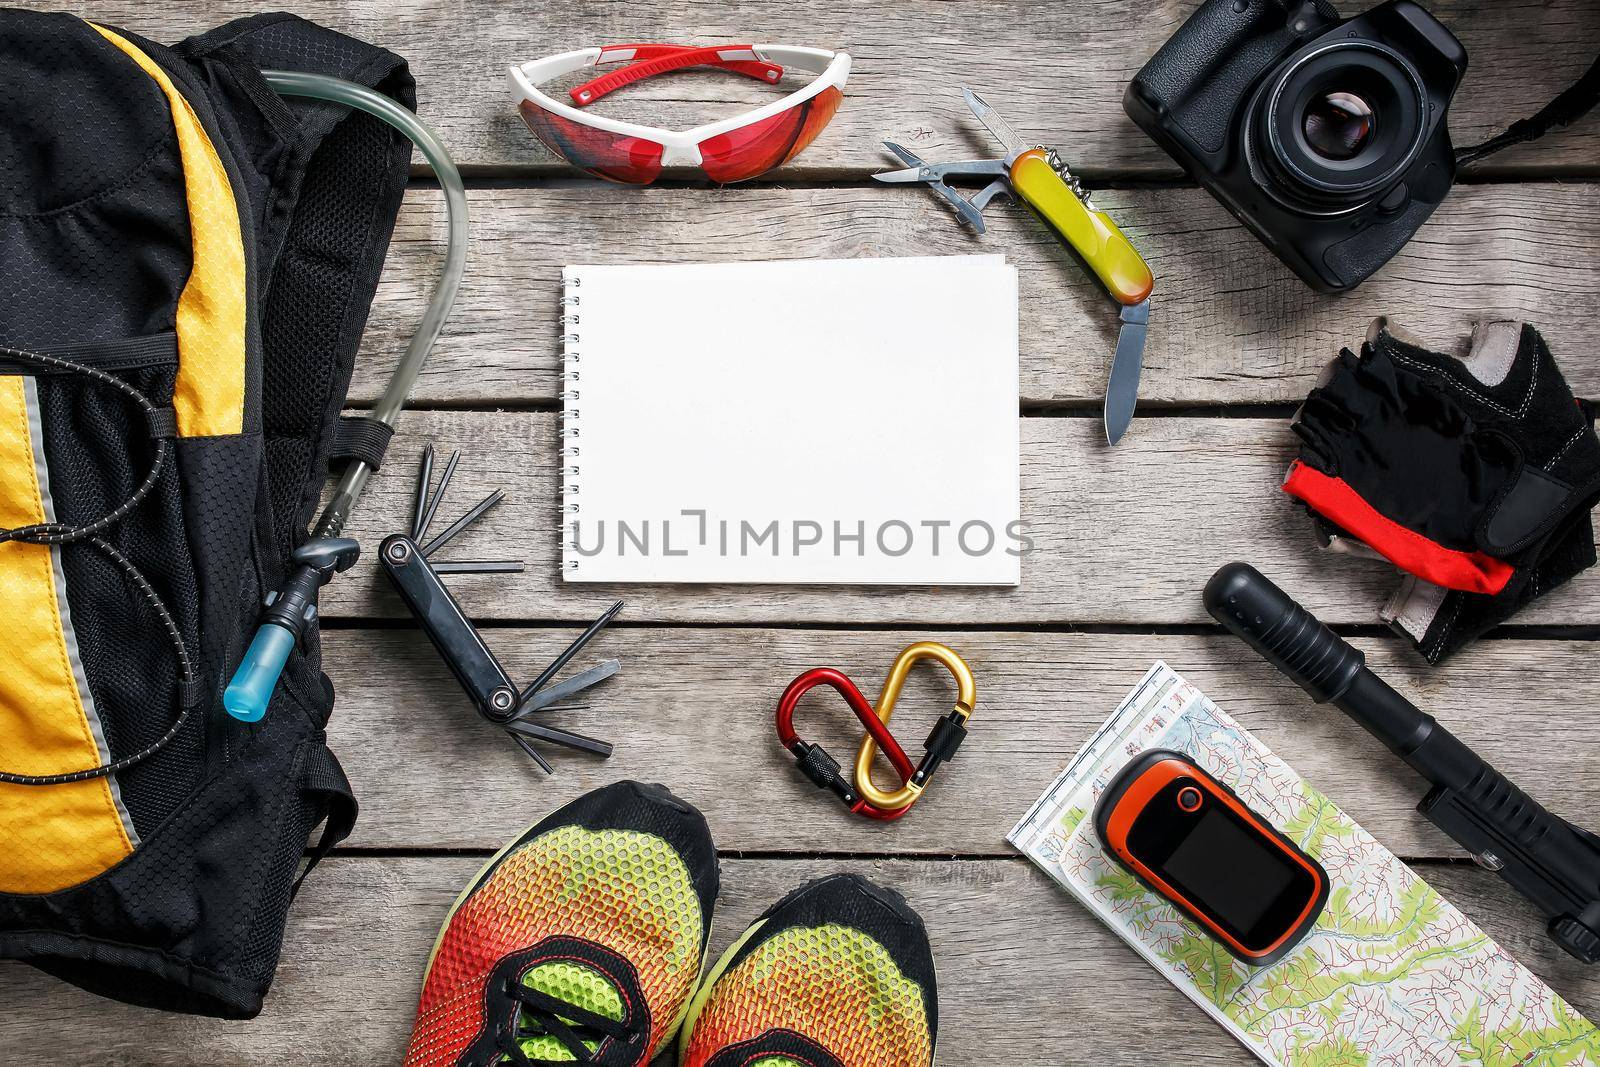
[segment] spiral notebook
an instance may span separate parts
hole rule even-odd
[[[563,573],[567,581],[1017,585],[1027,535],[1019,520],[1017,274],[999,255],[646,266],[571,266],[564,271],[564,376],[562,434]]]

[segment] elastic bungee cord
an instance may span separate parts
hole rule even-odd
[[[173,722],[162,735],[146,747],[123,758],[79,771],[42,775],[26,775],[0,771],[0,783],[36,786],[71,783],[118,773],[150,758],[176,737],[186,723],[195,703],[196,680],[191,659],[177,623],[163,600],[136,565],[99,534],[125,518],[150,495],[167,464],[174,430],[172,410],[158,407],[134,386],[97,368],[54,356],[1,346],[0,354],[6,361],[83,376],[94,383],[120,392],[141,410],[156,446],[150,469],[143,481],[122,503],[90,523],[77,526],[56,521],[0,530],[0,544],[11,542],[51,546],[87,544],[100,551],[118,567],[142,597],[169,637],[179,668],[179,711]]]
[[[178,712],[168,729],[151,744],[124,757],[91,768],[47,775],[23,775],[0,770],[0,783],[34,786],[63,784],[118,774],[154,756],[179,735],[199,702],[198,681],[191,656],[176,621],[163,599],[136,565],[100,534],[121,521],[150,496],[168,463],[175,431],[172,409],[158,406],[132,385],[97,368],[47,354],[0,346],[0,359],[46,370],[80,375],[126,396],[146,419],[155,448],[150,471],[123,503],[88,524],[42,523],[0,530],[0,545],[9,542],[56,546],[83,544],[99,550],[126,576],[168,636],[178,668]],[[355,108],[401,131],[432,165],[445,195],[449,238],[443,274],[419,325],[369,417],[392,430],[410,392],[453,307],[465,267],[468,232],[466,195],[460,174],[437,135],[402,105],[373,89],[336,78],[300,72],[263,71],[268,84],[281,95],[310,98]],[[312,535],[313,539],[337,538],[374,468],[357,458],[346,468]],[[279,660],[262,699],[262,710],[283,665]],[[250,664],[248,653],[240,675]]]

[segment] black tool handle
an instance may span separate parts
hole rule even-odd
[[[413,539],[403,534],[387,537],[380,546],[380,561],[390,581],[481,714],[492,722],[503,724],[513,716],[519,699],[517,687],[462,611]]]
[[[1266,659],[1302,687],[1320,704],[1336,699],[1346,692],[1355,676],[1364,669],[1364,654],[1345,642],[1250,565],[1236,562],[1220,568],[1207,584],[1203,595],[1208,612],[1222,625],[1256,649]]]
[[[1254,568],[1241,562],[1223,566],[1205,586],[1205,605],[1214,618],[1299,685],[1318,703],[1331,703],[1348,714],[1434,785],[1463,790],[1471,789],[1493,770],[1470,748],[1366,668],[1363,653],[1345,641]]]
[[[1366,668],[1363,653],[1345,641],[1254,568],[1241,562],[1223,566],[1207,584],[1204,595],[1208,611],[1217,621],[1256,650],[1274,666],[1303,688],[1318,703],[1333,703],[1356,720],[1395,753],[1436,784],[1459,785],[1471,779],[1482,761],[1457,739]]]
[[[1235,562],[1220,569],[1205,587],[1205,604],[1213,617],[1308,692],[1317,703],[1332,703],[1373,734],[1434,786],[1419,806],[1421,813],[1550,916],[1550,933],[1568,952],[1587,963],[1600,962],[1600,840],[1550,813],[1453,735],[1366,668],[1363,654],[1343,640],[1252,567]]]

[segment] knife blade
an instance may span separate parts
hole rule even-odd
[[[1104,411],[1104,426],[1108,444],[1116,445],[1130,425],[1136,406],[1149,318],[1149,298],[1137,304],[1123,306],[1120,315],[1122,323],[1108,381]]]
[[[962,91],[967,104],[974,114],[986,128],[1002,145],[1006,153],[1005,162],[1010,165],[1024,149],[1020,137],[1007,121],[980,97],[969,88],[964,87]]]
[[[883,145],[903,163],[908,167],[920,170],[928,166],[920,157],[894,142],[884,140]]]

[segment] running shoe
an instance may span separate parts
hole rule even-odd
[[[853,875],[836,875],[812,882],[788,895],[753,924],[718,961],[690,1005],[680,1042],[680,1065],[690,1067],[931,1067],[938,1025],[934,963],[923,922],[900,895]]]
[[[429,959],[406,1065],[424,1067],[587,1063],[611,1067],[640,1067],[676,1034],[701,972],[719,878],[713,841],[701,813],[660,786],[620,782],[585,795],[546,817],[496,855],[454,902]]]

